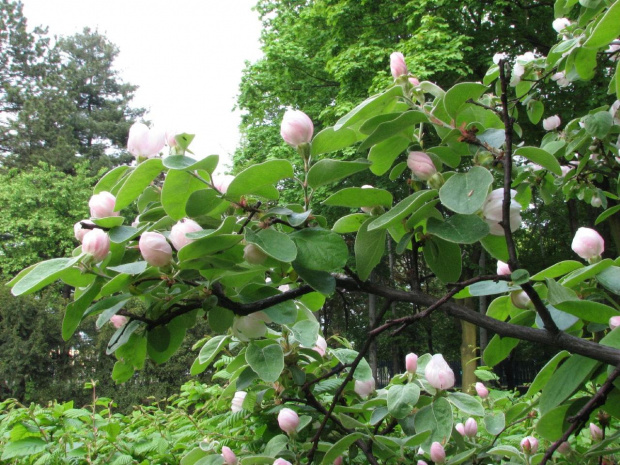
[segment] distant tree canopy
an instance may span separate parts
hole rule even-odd
[[[312,118],[318,130],[327,126],[351,109],[355,103],[378,90],[391,80],[389,73],[389,54],[394,51],[404,52],[410,69],[420,80],[430,79],[442,86],[463,79],[481,79],[487,69],[494,53],[504,51],[514,55],[530,50],[538,50],[546,54],[556,38],[556,33],[549,26],[553,16],[552,2],[532,0],[515,1],[431,0],[362,2],[355,0],[259,0],[256,7],[264,26],[261,38],[264,56],[256,62],[247,65],[243,76],[237,105],[244,113],[241,128],[244,139],[234,158],[235,169],[239,170],[248,165],[288,153],[278,135],[279,123],[286,107],[300,108]]]
[[[124,149],[128,129],[132,122],[144,114],[144,109],[133,109],[130,104],[137,86],[123,82],[113,64],[120,50],[100,33],[86,28],[81,33],[68,37],[61,37],[52,43],[42,29],[28,30],[21,3],[13,0],[0,0],[0,48],[6,51],[0,60],[0,76],[3,82],[0,94],[0,124],[2,131],[0,138],[0,166],[24,168],[35,166],[41,161],[69,173],[74,173],[74,165],[80,161],[90,161],[93,171],[129,160]]]

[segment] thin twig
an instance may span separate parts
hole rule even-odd
[[[551,458],[554,453],[563,442],[567,441],[574,431],[581,428],[588,419],[591,413],[598,407],[604,404],[609,393],[614,387],[613,383],[620,374],[620,365],[618,365],[610,375],[606,381],[596,393],[584,406],[576,415],[568,419],[570,426],[560,439],[553,443],[550,448],[546,451],[540,465],[545,465]]]

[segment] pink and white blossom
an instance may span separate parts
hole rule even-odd
[[[482,214],[485,221],[489,226],[491,235],[504,236],[504,230],[500,223],[502,220],[502,208],[504,191],[502,187],[492,191],[486,198],[482,208]],[[511,200],[509,210],[510,231],[514,232],[521,226],[521,215],[520,217],[521,206],[514,198],[516,195],[516,190],[510,190]]]
[[[188,218],[184,218],[175,224],[171,229],[169,236],[170,241],[176,250],[179,250],[183,247],[195,241],[185,236],[189,233],[201,231],[202,227],[192,220]]]
[[[431,158],[426,153],[417,151],[413,151],[408,154],[407,164],[409,168],[418,179],[425,181],[429,180],[437,171],[437,170]]]
[[[129,152],[136,157],[141,157],[148,158],[156,156],[162,150],[166,143],[166,136],[165,132],[157,128],[153,128],[149,129],[144,123],[135,123],[130,127],[127,145]]]
[[[411,374],[415,374],[417,370],[417,366],[418,356],[414,353],[410,353],[406,355],[405,360],[405,365],[407,372]]]
[[[119,216],[119,212],[114,212],[116,199],[110,192],[103,191],[92,196],[89,201],[90,214],[92,218],[102,218],[114,216]]]
[[[561,125],[561,121],[559,116],[558,115],[554,115],[542,120],[544,121],[541,123],[543,124],[543,128],[547,131],[555,130],[556,129]]]
[[[283,408],[278,415],[278,422],[279,426],[282,430],[288,434],[294,433],[299,425],[300,420],[298,414],[290,408]]]
[[[447,390],[454,386],[455,382],[455,376],[452,370],[441,354],[435,354],[428,363],[425,368],[425,376],[430,385],[436,389],[441,390]]]
[[[82,252],[90,255],[95,263],[103,261],[107,256],[110,250],[110,239],[107,233],[100,229],[93,229],[85,234],[82,241]]]
[[[161,267],[169,264],[172,259],[172,248],[166,239],[162,234],[155,232],[144,232],[141,236],[138,244],[140,252],[149,265],[157,267]]]
[[[314,128],[312,120],[303,112],[299,110],[294,110],[288,109],[284,115],[281,125],[281,136],[286,143],[296,148],[301,145],[310,143],[313,135]]]
[[[374,378],[370,378],[369,380],[365,381],[355,380],[354,386],[354,390],[360,397],[364,398],[369,396],[375,389],[375,382]]]
[[[582,227],[577,230],[571,245],[572,250],[584,260],[589,260],[593,258],[598,257],[604,252],[604,240],[596,230],[589,228]]]
[[[242,410],[243,410],[243,405],[246,395],[247,397],[247,392],[243,391],[236,391],[234,395],[233,399],[231,403],[231,412],[236,413]]]
[[[117,329],[121,328],[123,326],[128,322],[128,318],[124,316],[120,315],[113,315],[110,319],[110,323]]]
[[[390,67],[392,76],[396,81],[400,76],[407,75],[408,71],[404,56],[401,52],[393,52],[390,56]]]
[[[432,461],[436,464],[444,464],[446,459],[446,454],[443,446],[438,442],[432,442],[430,450],[430,456]]]

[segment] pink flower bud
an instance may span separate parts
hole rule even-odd
[[[390,67],[392,75],[395,80],[401,76],[408,74],[408,71],[404,56],[401,52],[393,52],[390,56]]]
[[[299,425],[300,420],[296,412],[291,409],[287,408],[283,408],[278,415],[278,422],[279,426],[285,433],[290,434],[294,433]]]
[[[468,418],[465,423],[464,428],[464,435],[470,438],[471,438],[475,437],[478,431],[478,428],[476,420],[472,418]]]
[[[285,142],[296,148],[300,145],[310,143],[312,138],[314,129],[312,121],[304,112],[297,110],[292,110],[288,109],[284,115],[281,125],[281,135]]]
[[[593,229],[582,227],[577,230],[571,245],[572,250],[584,260],[589,260],[593,258],[598,257],[604,252],[604,241],[598,232]]]
[[[611,330],[613,330],[618,327],[620,326],[620,316],[614,316],[609,319],[609,325]]]
[[[510,275],[511,273],[510,268],[508,264],[503,262],[503,261],[498,260],[497,265],[497,274],[500,275]]]
[[[370,213],[372,211],[373,207],[374,206],[364,206],[366,207],[361,207],[361,210],[366,213]],[[365,189],[371,189],[374,187],[371,185],[364,185],[360,188]]]
[[[529,308],[531,301],[528,295],[523,291],[513,291],[510,295],[511,301],[514,306],[520,309],[525,309]]]
[[[563,177],[564,177],[574,168],[573,166],[563,165],[561,166],[562,176]]]
[[[465,427],[463,423],[458,423],[454,426],[457,431],[461,436],[465,436]]]
[[[595,441],[601,441],[603,438],[603,432],[601,428],[593,423],[590,423],[589,427],[592,439]]]
[[[232,328],[233,334],[240,340],[245,342],[263,337],[266,334],[267,330],[263,316],[258,313],[247,315],[248,316],[235,317]]]
[[[504,236],[504,228],[499,224],[502,220],[503,187],[492,191],[486,198],[482,208],[482,212],[483,218],[490,228],[491,235]],[[521,215],[520,217],[521,206],[514,198],[516,194],[516,190],[510,190],[511,198],[509,213],[510,230],[515,231],[521,226]]]
[[[237,457],[236,456],[232,450],[228,447],[223,445],[222,450],[222,454],[221,454],[224,460],[224,463],[228,465],[237,465],[238,461]]]
[[[428,465],[427,462],[426,462],[423,460],[418,460],[417,465]]]
[[[120,315],[113,315],[110,319],[110,323],[117,329],[118,329],[126,324],[128,320],[128,318],[124,316]]]
[[[157,267],[161,267],[169,264],[172,259],[172,248],[163,235],[156,232],[144,232],[141,236],[138,244],[140,252],[149,265]]]
[[[119,212],[115,212],[114,209],[116,200],[114,196],[110,193],[105,191],[99,193],[94,195],[90,198],[89,203],[91,217],[96,218],[102,218],[114,216],[119,216]]]
[[[342,465],[343,461],[343,457],[341,456],[339,456],[334,460],[333,465]]]
[[[564,455],[568,455],[570,453],[571,449],[570,443],[567,441],[565,441],[561,443],[557,450],[560,454]]]
[[[569,19],[565,18],[557,18],[552,22],[552,26],[555,31],[559,33],[561,32],[567,27],[571,25],[571,21]]]
[[[571,82],[569,79],[568,80],[564,71],[559,71],[561,72],[556,73],[551,76],[551,80],[555,81],[558,86],[561,87],[567,87]],[[551,118],[558,118],[558,127],[559,125],[559,117],[556,116]],[[544,120],[543,122],[543,127],[544,125]]]
[[[363,398],[367,397],[374,392],[375,388],[375,381],[373,377],[368,380],[364,381],[355,380],[354,386],[354,390],[359,396]]]
[[[175,224],[171,229],[169,237],[170,241],[176,250],[179,250],[186,245],[194,241],[193,239],[187,238],[186,234],[199,231],[203,230],[196,222],[188,218],[184,218]]]
[[[136,157],[142,157],[149,158],[158,155],[163,148],[166,142],[166,136],[164,132],[156,128],[149,129],[144,123],[135,123],[130,127],[127,146],[130,153]]]
[[[506,53],[502,52],[494,54],[494,55],[492,60],[494,64],[498,65],[501,60],[504,60],[509,57],[508,56]]]
[[[536,453],[538,449],[538,441],[535,437],[531,436],[530,436],[523,438],[520,443],[520,445],[524,453],[528,455],[532,455]]]
[[[83,227],[81,223],[89,224],[90,225],[94,225],[93,221],[87,220],[83,220],[74,224],[74,235],[76,239],[80,242],[82,242],[84,237],[91,229],[87,229]]]
[[[277,458],[274,462],[273,465],[292,465],[291,462],[290,462],[286,460],[281,458]]]
[[[477,382],[475,386],[476,391],[479,397],[483,399],[487,398],[489,394],[489,390],[486,387],[482,382]]]
[[[409,168],[417,178],[424,181],[429,180],[437,171],[435,166],[430,157],[426,153],[413,151],[409,153],[408,157],[407,164]]]
[[[325,339],[320,334],[317,339],[316,343],[312,350],[314,350],[322,356],[324,356],[326,352],[327,347],[327,343]]]
[[[165,133],[165,137],[166,143],[170,148],[178,146],[178,142],[176,140],[176,136],[178,132],[174,130],[167,130]]]
[[[611,61],[617,61],[620,57],[618,53],[620,50],[620,44],[615,43],[611,43],[607,50],[608,51],[606,51]]]
[[[250,264],[257,265],[264,263],[268,256],[259,248],[255,244],[251,243],[245,246],[244,251],[244,260]]]
[[[543,120],[543,127],[546,131],[550,131],[555,129],[559,127],[561,123],[561,121],[558,115],[555,115],[548,118],[544,119]]]
[[[433,442],[430,449],[430,456],[432,461],[436,464],[441,464],[445,463],[446,455],[444,448],[439,442]]]
[[[219,176],[214,176],[212,179],[212,183],[215,188],[222,194],[226,194],[228,188],[234,179],[235,177],[231,175],[221,175]]]
[[[95,263],[103,261],[109,253],[110,247],[110,240],[107,233],[100,229],[93,229],[86,233],[83,238],[82,245],[82,252],[91,255]]]
[[[236,413],[242,410],[243,410],[243,403],[247,394],[247,392],[243,391],[236,391],[234,395],[233,399],[231,403],[231,412]]]
[[[406,371],[412,374],[415,374],[417,370],[417,366],[418,356],[414,353],[409,353],[408,355],[407,353],[405,360]]]
[[[436,389],[441,390],[449,389],[455,385],[455,377],[454,373],[441,354],[434,354],[432,357],[430,362],[426,365],[425,372],[425,376],[430,385]]]
[[[417,78],[413,77],[410,77],[409,80],[410,84],[414,86],[415,87],[419,86],[420,82]]]

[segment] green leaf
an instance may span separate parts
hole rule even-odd
[[[620,295],[620,267],[616,266],[611,266],[600,273],[596,275],[597,281],[604,287],[611,292],[617,295]]]
[[[411,414],[420,397],[420,389],[416,384],[411,383],[403,385],[395,385],[390,388],[388,392],[387,403],[389,413],[397,419],[402,419]]]
[[[332,230],[337,233],[342,234],[350,233],[358,231],[362,224],[368,219],[368,215],[364,213],[357,213],[355,214],[347,215],[338,219],[333,225]]]
[[[334,293],[336,285],[335,279],[329,272],[312,270],[305,268],[296,261],[292,264],[295,271],[301,278],[305,282],[314,289],[324,295],[330,295]]]
[[[122,327],[118,328],[111,338],[106,349],[106,354],[109,355],[113,354],[118,348],[126,343],[130,338],[133,333],[142,326],[141,321],[133,320],[128,323]]]
[[[514,338],[504,337],[503,338],[498,335],[495,335],[488,344],[483,353],[483,359],[486,365],[493,367],[508,357],[513,349],[519,344],[519,340]]]
[[[289,442],[289,438],[284,434],[280,434],[275,436],[269,440],[265,447],[264,454],[273,458],[275,458],[280,452],[286,448]]]
[[[544,112],[544,104],[538,100],[530,100],[527,105],[526,110],[527,108],[527,114],[528,118],[532,124],[537,124],[541,119]]]
[[[369,152],[368,159],[372,164],[369,170],[375,175],[380,176],[386,173],[392,166],[397,157],[406,150],[411,142],[409,138],[397,135],[373,145]]]
[[[396,105],[398,97],[402,97],[403,94],[401,86],[393,86],[384,92],[370,97],[356,107],[344,116],[338,120],[333,129],[336,131],[344,127],[352,127],[359,124],[373,116],[383,113],[387,113]]]
[[[230,310],[220,307],[215,306],[208,311],[208,323],[212,330],[216,333],[221,333],[226,331],[232,326],[234,319],[234,313]]]
[[[179,155],[174,156],[168,156],[163,158],[163,166],[172,170],[183,170],[187,171],[204,170],[211,174],[214,172],[219,161],[219,155],[211,155],[199,160],[187,156]]]
[[[487,197],[489,188],[493,181],[493,177],[487,169],[477,166],[473,166],[467,173],[457,173],[450,177],[442,187],[439,192],[439,197],[444,206],[457,213],[466,214],[472,214],[481,209],[483,204]]]
[[[620,35],[620,2],[615,1],[606,12],[602,19],[597,24],[588,38],[583,45],[585,48],[595,48],[595,49],[607,46],[609,43]]]
[[[65,270],[77,263],[81,257],[75,257],[71,258],[58,258],[40,262],[26,273],[20,277],[18,281],[13,280],[14,284],[11,292],[15,296],[26,295],[35,292],[60,278]]]
[[[361,145],[358,150],[362,151],[395,135],[401,133],[407,138],[412,131],[415,124],[428,122],[428,118],[422,111],[411,110],[403,113],[398,117],[382,123],[377,126],[377,127]]]
[[[245,234],[246,242],[255,244],[263,253],[281,262],[289,263],[295,260],[297,256],[297,250],[294,242],[290,239],[288,235],[271,228],[267,228],[255,233],[251,229],[246,229]]]
[[[594,137],[601,139],[605,138],[609,132],[613,124],[613,118],[611,114],[607,111],[600,111],[594,114],[586,116],[584,119],[585,128],[588,133]]]
[[[556,305],[566,301],[578,301],[579,299],[575,292],[571,289],[564,287],[557,283],[552,279],[547,278],[545,281],[548,289],[547,299],[551,305]]]
[[[141,163],[130,173],[117,193],[116,198],[115,211],[119,211],[132,203],[144,190],[161,172],[163,168],[162,160],[158,158],[151,158]]]
[[[311,151],[312,157],[325,153],[341,150],[354,144],[363,138],[362,136],[352,129],[344,128],[337,131],[332,127],[328,127],[319,132],[312,140]]]
[[[426,431],[431,431],[431,436],[422,444],[422,449],[428,452],[432,443],[436,441],[441,442],[451,437],[453,425],[453,414],[451,404],[444,398],[440,397],[435,399],[433,403],[422,408],[416,413],[414,418],[416,432],[420,433]]]
[[[113,228],[121,226],[124,222],[124,218],[119,216],[111,216],[113,217],[97,218],[92,218],[93,223],[100,227],[107,228]]]
[[[552,319],[560,331],[564,331],[568,329],[574,325],[579,319],[579,318],[568,313],[561,311],[557,309],[551,305],[547,305],[546,307]],[[536,325],[540,328],[544,328],[544,323],[541,317],[537,313],[535,321]]]
[[[250,366],[259,376],[264,381],[270,383],[276,382],[284,368],[284,355],[280,345],[272,341],[251,341],[247,348],[245,356],[247,362]]]
[[[485,237],[489,234],[489,228],[488,224],[476,215],[463,215],[457,214],[451,216],[445,221],[440,221],[434,218],[429,218],[427,224],[427,233],[435,235],[449,242],[467,244],[472,244]]]
[[[372,372],[370,366],[366,360],[367,359],[362,358],[354,373],[353,378],[360,381],[367,381],[372,379]],[[333,349],[332,354],[343,364],[349,364],[353,363],[356,358],[359,354],[357,351],[349,349]]]
[[[397,204],[387,212],[375,219],[368,227],[370,231],[381,228],[385,229],[394,224],[399,222],[408,215],[416,210],[436,196],[437,192],[436,190],[421,190],[407,197]]]
[[[505,427],[505,416],[503,412],[493,412],[485,415],[484,420],[485,427],[488,433],[492,435],[497,435],[501,433]]]
[[[211,189],[200,189],[191,193],[185,205],[185,211],[188,217],[195,218],[202,215],[206,215],[212,211],[224,202],[215,190]]]
[[[556,158],[551,154],[545,150],[535,147],[521,147],[514,151],[514,155],[523,157],[539,165],[557,175],[562,177],[562,173],[560,165]]]
[[[291,329],[296,340],[303,346],[307,348],[312,348],[316,343],[318,337],[319,327],[319,323],[315,321],[309,320],[303,320],[296,323]]]
[[[370,167],[370,163],[365,160],[347,161],[343,161],[327,159],[323,159],[314,164],[308,172],[308,183],[310,187],[314,188],[331,183],[349,176],[355,173],[365,170]]]
[[[579,300],[575,301],[566,301],[555,305],[556,308],[572,315],[574,315],[586,321],[607,325],[610,318],[616,316],[620,315],[620,313],[615,310],[611,307],[601,303],[584,300]]]
[[[309,228],[292,233],[290,237],[295,243],[297,247],[297,258],[295,262],[302,267],[309,270],[322,271],[330,272],[342,269],[346,264],[349,255],[348,248],[341,236],[328,230]]]
[[[220,234],[222,235],[209,236],[195,241],[183,247],[178,253],[178,258],[180,262],[183,262],[194,259],[201,258],[226,250],[234,246],[243,240],[244,236],[233,234]]]
[[[479,416],[483,416],[485,412],[484,408],[479,400],[468,394],[459,392],[448,392],[447,396],[447,400],[451,403],[457,408],[463,412],[469,415]]]
[[[215,358],[226,346],[230,340],[230,335],[218,335],[210,339],[201,349],[199,353],[198,359],[200,363],[207,366],[211,364]]]
[[[108,267],[108,271],[109,270],[120,273],[131,275],[137,275],[143,273],[146,269],[149,264],[145,261],[136,261],[138,262],[133,262],[125,264],[112,267]]]
[[[159,326],[148,331],[147,338],[147,349],[149,357],[156,363],[160,364],[166,362],[177,350],[181,345],[186,334],[187,324],[184,315],[174,319],[165,326]]]
[[[47,444],[43,439],[36,437],[30,437],[14,441],[10,441],[4,445],[4,450],[1,456],[2,460],[9,460],[18,457],[24,457],[38,454],[46,450]]]
[[[461,108],[467,105],[467,100],[472,99],[475,101],[487,90],[487,86],[477,83],[471,83],[467,82],[457,84],[447,91],[444,97],[443,102],[446,111],[455,121]]]
[[[128,226],[119,226],[112,228],[109,232],[109,237],[112,242],[116,243],[121,244],[128,241],[132,239],[138,235],[140,231],[136,228]]]
[[[130,379],[133,375],[135,371],[133,366],[125,363],[121,361],[117,361],[114,365],[112,372],[112,378],[116,384],[121,384],[125,382]]]
[[[386,240],[386,235],[387,231],[383,229],[368,231],[369,224],[375,220],[369,217],[363,224],[357,233],[354,246],[357,274],[362,281],[366,281],[369,277],[372,271],[381,261],[385,250]]]
[[[423,251],[425,261],[429,267],[442,282],[446,283],[458,281],[462,270],[461,248],[456,244],[444,240],[438,237],[430,236],[424,242]]]
[[[382,206],[391,207],[393,198],[391,193],[384,189],[368,188],[364,189],[362,188],[354,187],[343,189],[333,194],[324,201],[322,204],[334,206],[343,206],[352,208],[356,208],[378,206]]]
[[[282,179],[294,177],[293,166],[288,160],[270,160],[265,162],[250,166],[238,174],[231,183],[227,190],[226,197],[234,201],[239,200],[242,195],[247,195],[260,193],[261,189],[266,186],[272,186]]]
[[[548,278],[556,278],[564,275],[577,269],[583,268],[585,266],[580,262],[572,260],[567,260],[555,264],[537,273],[531,277],[531,280],[536,281],[542,281]]]
[[[112,192],[112,189],[127,171],[129,168],[129,166],[118,166],[107,173],[98,181],[94,189],[94,195],[104,191]]]
[[[538,373],[529,388],[525,395],[527,397],[532,397],[540,391],[546,385],[560,363],[571,354],[567,351],[563,350],[557,354],[550,360],[545,365]]]
[[[167,214],[173,219],[178,221],[187,216],[186,211],[186,205],[192,193],[204,188],[206,185],[185,171],[180,171],[172,170],[167,173],[162,189],[161,196],[161,203]]]
[[[335,460],[346,452],[352,444],[359,439],[366,438],[364,434],[357,432],[346,435],[343,437],[330,447],[323,458],[321,465],[332,465]]]
[[[506,262],[510,261],[509,260],[509,256],[506,241],[504,236],[497,236],[489,234],[489,235],[479,241],[484,248],[494,259]]]
[[[601,363],[597,361],[580,355],[572,355],[552,376],[549,381],[544,387],[542,393],[539,406],[540,410],[543,415],[562,403],[567,399],[584,383],[588,380],[594,371]]]
[[[573,286],[597,275],[614,264],[611,259],[605,259],[592,265],[577,269],[570,273],[560,280],[560,284],[569,288]]]
[[[130,297],[125,294],[123,295],[110,297],[99,301],[94,305],[88,308],[84,313],[84,317],[101,312],[96,322],[97,329],[99,329],[110,320],[110,318],[118,312],[129,301]]]
[[[62,325],[62,336],[65,341],[69,340],[79,325],[86,310],[91,304],[93,300],[99,293],[104,283],[103,278],[97,277],[83,293],[75,300],[68,305],[67,305]]]
[[[616,205],[616,206],[611,207],[601,213],[597,218],[595,222],[595,225],[597,225],[604,221],[618,212],[620,212],[620,205]],[[620,59],[619,62],[620,64]]]
[[[450,147],[444,147],[440,146],[427,149],[426,148],[426,152],[436,155],[442,162],[452,168],[457,168],[461,161],[461,156]]]
[[[583,47],[578,47],[573,52],[575,69],[580,78],[585,81],[591,80],[594,77],[597,64],[597,51]]]

